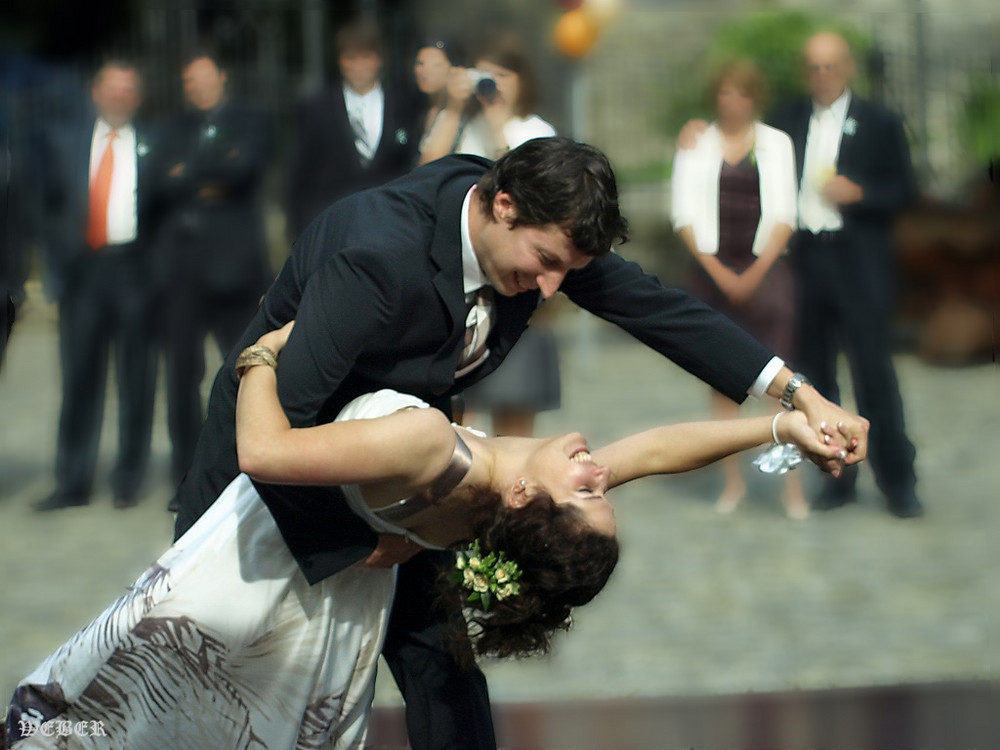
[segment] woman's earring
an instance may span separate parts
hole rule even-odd
[[[525,488],[527,484],[526,480],[525,479],[521,479],[520,482],[520,486],[523,488]]]

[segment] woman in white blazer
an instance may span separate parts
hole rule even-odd
[[[699,264],[689,290],[709,304],[721,310],[785,359],[790,359],[794,330],[794,295],[792,275],[784,259],[787,243],[796,225],[797,210],[796,179],[793,143],[788,135],[757,120],[765,93],[763,77],[752,63],[737,61],[723,65],[714,77],[711,91],[718,117],[700,137],[695,149],[677,151],[672,180],[672,217],[675,228]],[[733,512],[747,491],[737,459],[724,462],[725,486],[716,507],[722,513]],[[803,518],[809,514],[799,479],[789,474],[783,499],[788,517]],[[724,396],[713,392],[713,410],[715,418],[732,418],[739,407]]]

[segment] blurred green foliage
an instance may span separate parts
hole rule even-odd
[[[713,109],[705,94],[713,71],[724,62],[735,59],[749,59],[760,67],[767,81],[772,105],[790,96],[806,92],[801,53],[805,42],[814,33],[825,30],[838,32],[848,40],[858,62],[858,79],[851,87],[863,94],[867,87],[864,74],[872,43],[870,37],[846,22],[797,11],[761,11],[739,16],[739,20],[728,22],[717,29],[700,60],[678,63],[677,69],[691,71],[691,75],[672,83],[672,93],[664,102],[662,121],[668,132],[675,133],[691,118],[713,119]]]
[[[970,90],[961,113],[960,124],[964,142],[975,159],[982,162],[1000,159],[1000,86],[995,79],[984,76],[975,76],[970,83]]]

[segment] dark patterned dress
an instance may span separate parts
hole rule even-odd
[[[784,256],[775,262],[750,300],[742,306],[732,306],[708,274],[698,265],[689,283],[689,292],[725,314],[782,358],[788,360],[793,357],[794,325],[794,291],[792,273]],[[752,249],[761,215],[759,171],[755,162],[749,155],[736,166],[723,161],[720,177],[719,196],[719,247],[717,256],[720,262],[737,273],[745,271],[756,259]]]

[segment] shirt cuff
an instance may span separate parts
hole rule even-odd
[[[764,367],[748,391],[749,395],[759,399],[765,395],[770,384],[785,365],[785,362],[779,357],[775,356]]]

